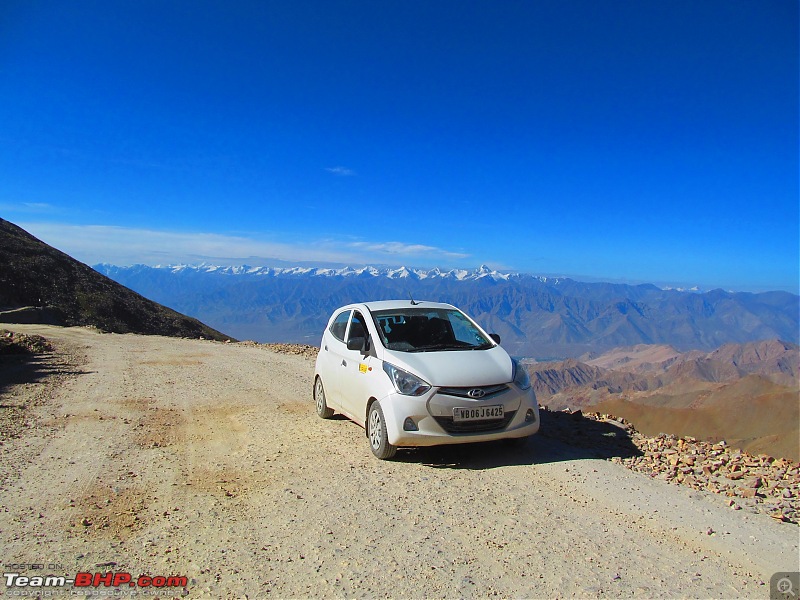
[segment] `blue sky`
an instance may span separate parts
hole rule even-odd
[[[268,264],[277,260],[455,267],[489,266],[543,274],[754,290],[799,288],[798,143],[798,3],[794,1],[460,1],[428,0],[235,2],[5,0],[0,15],[0,215],[85,262],[146,263],[202,262]]]

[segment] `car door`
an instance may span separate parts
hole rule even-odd
[[[329,327],[324,333],[321,354],[323,359],[318,370],[325,388],[327,405],[334,410],[342,410],[341,395],[342,362],[345,360],[343,354],[346,349],[345,342],[345,337],[352,309],[346,309],[334,316]]]
[[[360,310],[354,310],[351,318],[346,337],[346,341],[353,341],[358,344],[359,349],[350,350],[345,343],[341,361],[340,396],[342,411],[355,421],[363,425],[365,421],[367,400],[373,394],[372,387],[373,378],[376,373],[374,369],[377,362],[372,344],[374,340],[370,334],[368,325]]]

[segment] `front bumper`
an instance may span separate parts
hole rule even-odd
[[[539,428],[539,417],[538,406],[533,389],[522,390],[512,383],[485,387],[484,397],[476,399],[467,396],[467,388],[434,388],[419,398],[392,393],[379,401],[385,417],[389,442],[394,446],[409,447],[478,442],[525,437],[535,434]],[[461,422],[453,419],[454,408],[476,408],[503,405],[503,418]],[[405,426],[409,418],[418,430],[412,432]],[[525,420],[532,410],[532,420]]]

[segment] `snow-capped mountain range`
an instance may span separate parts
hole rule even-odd
[[[174,273],[190,271],[198,273],[211,273],[237,275],[266,276],[298,276],[353,277],[365,276],[370,277],[385,277],[391,279],[400,279],[407,278],[419,280],[439,278],[466,281],[488,278],[497,281],[505,281],[524,276],[519,273],[498,271],[483,265],[473,270],[461,269],[444,270],[437,268],[425,269],[402,266],[398,267],[380,267],[371,266],[331,268],[317,267],[276,267],[243,265],[239,266],[222,266],[203,263],[198,265],[158,265],[152,268],[166,269]],[[557,279],[540,276],[532,276],[543,282],[550,281],[557,281]],[[96,267],[101,270],[113,265],[102,264]]]
[[[723,344],[779,338],[797,344],[799,296],[785,292],[738,293],[715,290],[709,292],[665,290],[650,284],[583,283],[566,277],[547,277],[500,271],[483,266],[473,270],[367,266],[355,267],[310,266],[258,267],[252,266],[182,265],[120,267],[106,264],[93,267],[99,272],[153,300],[198,319],[236,338],[263,341],[290,341],[316,344],[333,309],[352,302],[405,298],[452,303],[471,315],[487,330],[501,335],[504,346],[519,357],[576,357],[589,352],[599,352],[621,346],[658,343],[671,344],[680,350],[699,349],[712,350]]]

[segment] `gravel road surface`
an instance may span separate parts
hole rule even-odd
[[[0,381],[0,415],[4,415],[0,476],[0,542],[4,571],[41,576],[30,564],[54,565],[53,574],[108,572],[187,577],[186,587],[150,591],[164,597],[255,598],[390,597],[394,598],[713,597],[768,597],[771,574],[783,570],[798,571],[798,526],[728,507],[724,497],[652,480],[612,462],[591,457],[585,449],[539,435],[521,450],[502,443],[400,451],[394,462],[373,459],[362,429],[345,419],[318,420],[311,398],[313,360],[249,345],[149,336],[102,334],[90,329],[6,324],[9,330],[44,335],[57,350],[30,363],[26,382]]]

